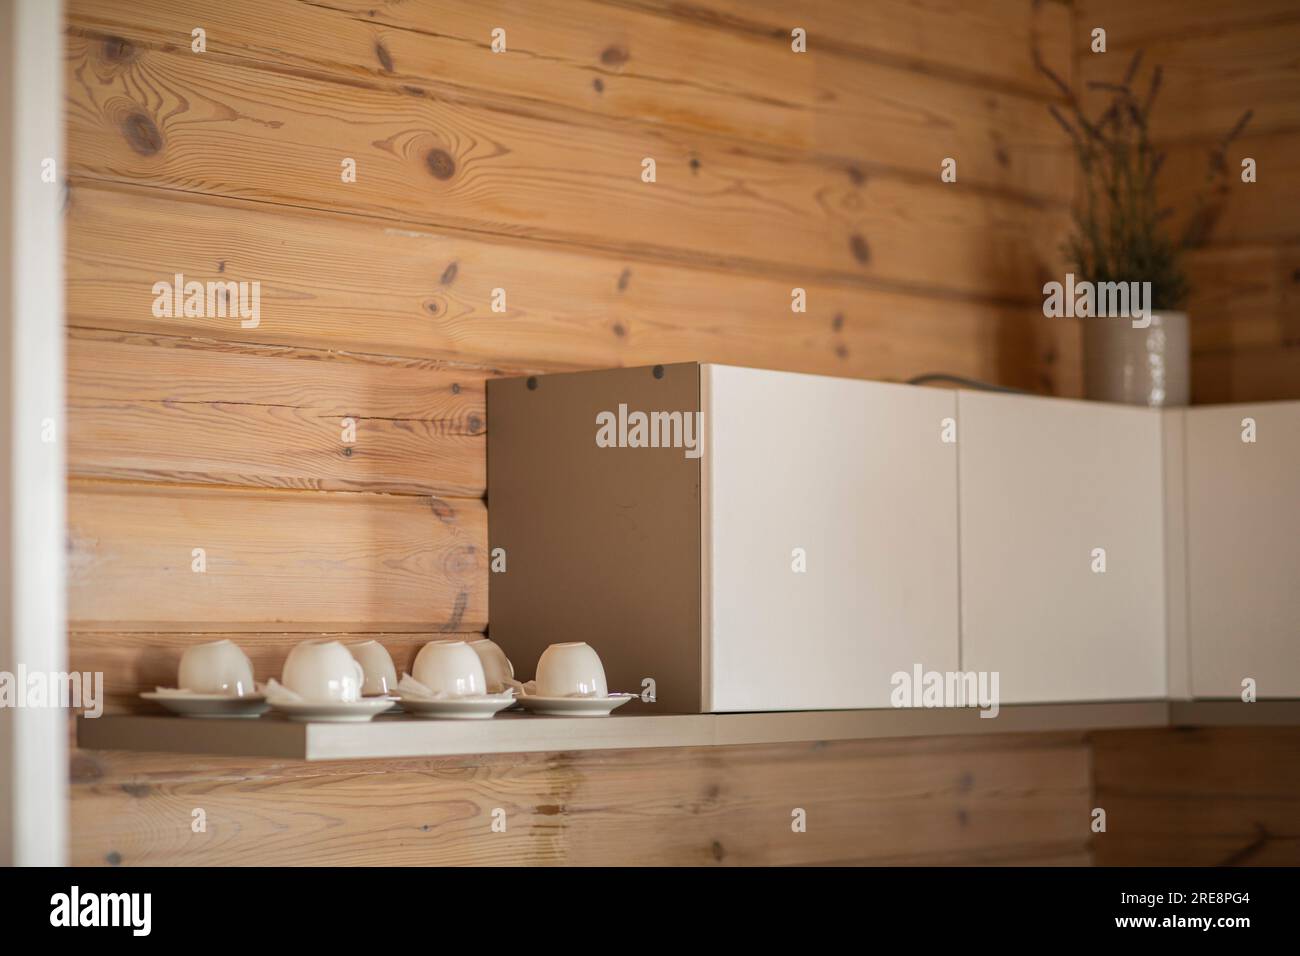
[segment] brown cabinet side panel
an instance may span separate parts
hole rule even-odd
[[[655,680],[655,704],[634,701],[625,708],[663,713],[701,710],[701,647],[700,460],[679,447],[598,447],[597,416],[602,412],[677,412],[691,416],[700,409],[699,365],[687,364],[494,380],[488,384],[489,553],[505,550],[505,571],[493,571],[489,583],[490,634],[507,652],[520,679],[532,679],[540,653],[551,643],[585,640],[601,654],[611,691],[641,692],[643,678]]]

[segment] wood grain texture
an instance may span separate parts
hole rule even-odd
[[[1112,731],[1093,735],[1093,760],[1097,805],[1107,809],[1107,833],[1096,835],[1091,846],[1100,865],[1300,865],[1300,729],[1293,728]]]
[[[1300,99],[1294,92],[1300,84],[1300,65],[1294,54],[1300,35],[1300,15],[1295,12],[1274,22],[1244,22],[1222,29],[1184,30],[1181,25],[1182,4],[1177,0],[1161,0],[1144,6],[1154,18],[1163,18],[1164,29],[1131,40],[1108,33],[1106,54],[1092,54],[1089,50],[1089,30],[1076,30],[1075,39],[1082,73],[1087,80],[1119,81],[1136,49],[1144,51],[1143,83],[1154,64],[1163,67],[1162,85],[1151,120],[1152,136],[1161,141],[1191,140],[1214,143],[1227,133],[1247,108],[1255,110],[1250,129],[1254,135],[1300,129]],[[1089,0],[1080,16],[1089,22],[1104,23],[1114,8],[1134,6],[1121,0]]]
[[[934,739],[901,745],[894,741],[465,758],[309,765],[213,758],[180,768],[162,755],[79,753],[73,767],[74,864],[416,864],[733,865],[895,861],[981,862],[1044,852],[1083,858],[1089,819],[1088,756],[1078,736]],[[207,833],[194,834],[189,826],[195,806],[207,813]],[[807,833],[792,832],[792,810],[806,810]],[[492,832],[493,809],[505,810],[506,833]]]
[[[1194,356],[1192,366],[1193,404],[1281,400],[1300,397],[1300,347],[1291,345],[1277,348],[1245,349]]]
[[[134,35],[140,28],[152,43],[174,42],[201,20],[211,39],[211,54],[286,64],[392,90],[415,85],[595,127],[621,122],[664,126],[835,157],[867,174],[886,169],[933,181],[942,156],[960,156],[963,181],[991,189],[1068,201],[1071,185],[1041,154],[1059,143],[1059,133],[1038,98],[987,90],[968,82],[844,55],[822,47],[812,56],[794,54],[786,42],[684,18],[585,0],[572,0],[560,5],[523,5],[507,0],[453,4],[374,4],[336,0],[325,6],[257,0],[236,0],[215,6],[205,0],[180,0],[161,9],[154,0],[126,0],[111,6],[85,0],[71,6],[72,22],[99,32]],[[506,30],[507,49],[496,55],[489,50],[493,29]]]
[[[1187,260],[1189,272],[1196,280],[1188,303],[1193,353],[1215,353],[1242,350],[1278,348],[1300,344],[1300,243],[1277,244],[1264,243],[1233,247],[1215,247],[1195,252]],[[1232,393],[1228,383],[1211,382],[1199,383]],[[1294,397],[1280,394],[1276,398]]]
[[[69,468],[71,475],[474,497],[485,493],[485,419],[484,372],[418,360],[403,360],[311,350],[238,345],[207,340],[72,329],[68,353]]]
[[[454,227],[676,262],[691,261],[784,274],[799,282],[822,278],[902,289],[931,288],[992,299],[1036,297],[1067,216],[1065,210],[956,189],[935,177],[927,184],[879,176],[797,155],[775,154],[660,128],[632,132],[614,126],[580,127],[413,90],[394,92],[178,51],[140,46],[111,37],[72,34],[68,43],[69,143],[72,170],[78,175],[376,216],[397,222]],[[345,157],[357,161],[357,182],[342,182],[341,165]],[[644,157],[656,161],[656,182],[641,181]]]
[[[1222,210],[1209,237],[1216,247],[1262,242],[1285,243],[1300,240],[1300,226],[1295,215],[1300,199],[1300,130],[1242,136],[1233,142],[1227,159],[1228,177],[1211,194],[1222,198]],[[1206,142],[1168,145],[1166,163],[1160,174],[1162,202],[1175,211],[1170,225],[1181,234],[1198,198],[1205,193],[1211,147]],[[1241,161],[1247,157],[1256,160],[1257,182],[1247,183],[1241,181]]]
[[[77,481],[69,490],[69,619],[74,630],[223,631],[232,630],[473,632],[486,626],[486,509],[478,499],[191,488]],[[194,548],[205,550],[206,572],[192,571]]]
[[[1052,391],[1065,362],[1052,352],[1053,322],[1035,306],[1005,306],[816,283],[799,283],[807,295],[807,313],[792,313],[791,282],[595,255],[525,243],[504,245],[460,233],[401,229],[377,220],[77,181],[70,196],[67,264],[69,323],[79,327],[125,329],[176,336],[437,359],[523,372],[691,361],[710,361],[829,374],[902,380],[929,371],[944,370],[1039,391]],[[261,282],[261,323],[252,330],[229,318],[155,318],[151,312],[153,282],[173,282],[177,272],[202,282],[231,278]],[[492,312],[492,289],[507,288],[507,311]]]
[[[1063,4],[1034,2],[1030,0],[997,0],[975,4],[953,0],[919,3],[912,0],[831,0],[801,5],[794,9],[784,0],[610,0],[621,5],[655,10],[764,36],[788,45],[791,31],[797,25],[808,31],[810,52],[824,49],[842,51],[873,61],[904,65],[919,72],[942,73],[984,86],[1003,86],[1046,97],[1030,54],[1032,36],[1038,35],[1045,56],[1069,70],[1071,33],[1069,11]]]
[[[139,693],[158,687],[175,687],[181,654],[188,646],[228,638],[240,646],[252,661],[255,679],[261,681],[278,676],[285,657],[292,647],[306,639],[337,640],[349,645],[372,639],[382,643],[393,658],[398,674],[410,672],[419,649],[428,641],[454,639],[474,640],[482,634],[414,633],[272,633],[266,632],[198,633],[73,631],[69,636],[70,670],[104,673],[105,713],[139,712],[152,709],[138,699]]]
[[[1149,0],[1143,3],[1126,3],[1121,0],[1087,0],[1081,7],[1090,14],[1104,15],[1104,23],[1111,41],[1129,47],[1141,45],[1151,39],[1212,34],[1243,27],[1270,25],[1286,28],[1300,17],[1293,0],[1253,0],[1249,3],[1226,3],[1221,0]]]

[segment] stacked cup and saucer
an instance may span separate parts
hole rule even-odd
[[[364,697],[367,681],[366,667],[341,642],[330,640],[310,640],[296,645],[286,657],[280,681],[269,680],[264,689],[266,699],[273,711],[291,720],[301,722],[364,722],[390,709],[396,698],[385,693]]]
[[[256,718],[268,709],[267,699],[255,686],[251,661],[241,648],[227,638],[187,648],[181,657],[176,688],[161,688],[140,694],[141,698],[158,704],[175,714],[187,717],[220,718]]]
[[[498,646],[487,638],[472,643],[452,640],[429,642],[418,652],[411,674],[403,676],[396,689],[403,709],[417,717],[452,719],[488,719],[515,703],[515,693],[506,685],[513,675],[513,669]]]

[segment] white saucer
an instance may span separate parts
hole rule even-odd
[[[631,694],[611,694],[604,697],[547,697],[527,695],[520,695],[516,701],[527,710],[540,715],[584,717],[607,716],[615,709],[638,696]]]
[[[423,718],[468,719],[489,719],[498,712],[511,706],[516,702],[512,699],[496,699],[480,697],[432,699],[404,696],[399,698],[403,709],[412,714]]]
[[[248,695],[241,697],[219,694],[142,692],[139,697],[157,703],[177,715],[189,717],[220,718],[256,718],[268,710],[268,705],[264,696],[260,694]]]
[[[277,700],[269,701],[272,710],[283,715],[290,720],[300,722],[367,722],[378,714],[388,711],[393,706],[393,697],[366,697],[358,701],[346,703],[337,702],[301,701],[294,702]]]

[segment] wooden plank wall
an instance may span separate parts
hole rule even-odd
[[[1086,865],[1089,812],[1088,749],[1080,735],[1003,736],[722,748],[566,753],[383,762],[296,763],[253,760],[187,758],[183,763],[164,755],[80,752],[73,759],[72,822],[74,863],[226,865],[460,864],[677,865],[959,864]],[[794,808],[806,812],[807,831],[796,834],[790,825]],[[196,834],[190,826],[196,808],[206,812],[207,831]],[[505,832],[493,831],[493,813],[504,810]]]
[[[1137,4],[1121,0],[1086,0],[1077,6],[1074,35],[1078,76],[1085,81],[1118,79],[1135,50],[1143,50],[1146,65],[1162,64],[1165,76],[1154,113],[1153,135],[1169,154],[1163,172],[1163,201],[1182,219],[1206,177],[1208,149],[1225,135],[1247,107],[1255,111],[1245,134],[1230,147],[1227,164],[1233,170],[1225,212],[1209,245],[1189,259],[1193,353],[1193,402],[1204,403],[1300,398],[1300,141],[1300,63],[1294,53],[1300,45],[1300,7],[1291,0],[1259,0],[1246,4],[1206,0],[1158,0]],[[1107,30],[1108,52],[1096,55],[1089,51],[1090,30],[1099,26]],[[1257,160],[1258,182],[1249,185],[1240,181],[1241,158]]]
[[[1107,830],[1092,840],[1095,861],[1100,865],[1254,866],[1300,866],[1300,728],[1214,729],[1103,732],[1092,736],[1095,805],[1107,811]]]
[[[137,690],[167,682],[185,644],[230,633],[253,654],[259,676],[275,674],[288,646],[309,635],[379,636],[404,666],[425,639],[487,628],[484,380],[493,375],[692,359],[894,380],[941,370],[1055,394],[1076,394],[1081,376],[1071,327],[1041,318],[1041,282],[1061,271],[1056,255],[1074,185],[1030,55],[1031,37],[1067,73],[1076,49],[1066,6],[1022,0],[939,7],[900,0],[826,0],[791,13],[783,0],[583,0],[390,3],[382,0],[69,0],[66,55],[71,651],[75,667],[106,672],[113,709],[133,708]],[[914,742],[317,766],[80,752],[73,763],[73,844],[76,863],[1086,861],[1087,745],[1071,737],[980,741]],[[183,280],[260,283],[259,319],[154,314],[154,285]],[[826,828],[797,846],[787,839],[792,800],[825,806]],[[476,835],[488,808],[505,802],[522,822],[488,849]],[[190,832],[190,807],[210,807],[208,840]],[[791,27],[808,30],[809,53],[790,52]],[[958,159],[958,183],[939,182],[942,158]],[[807,314],[791,314],[792,288],[807,290]],[[643,158],[656,160],[656,182],[642,182]],[[489,48],[496,27],[505,29],[506,52]]]
[[[297,632],[474,633],[486,628],[484,378],[495,374],[692,359],[895,379],[939,369],[1047,391],[1069,391],[1077,376],[1038,309],[1036,288],[1066,216],[1071,184],[1049,157],[1060,146],[1029,58],[1031,33],[1063,64],[1071,59],[1066,11],[1013,0],[954,17],[899,1],[883,16],[846,0],[810,9],[811,53],[792,53],[782,4],[612,2],[360,4],[249,0],[71,0],[67,32],[71,642],[78,666],[98,665],[113,647],[116,704],[159,679],[177,634],[251,631],[271,666]],[[259,320],[155,313],[155,282],[260,282]],[[959,183],[940,183],[940,160],[958,158]],[[792,288],[807,290],[808,313],[791,313]],[[643,158],[656,159],[656,182],[641,180]],[[506,30],[506,52],[489,49],[496,27]],[[206,30],[206,51],[192,50],[194,28]],[[967,44],[1004,54],[972,59]],[[200,548],[208,570],[190,570]]]

